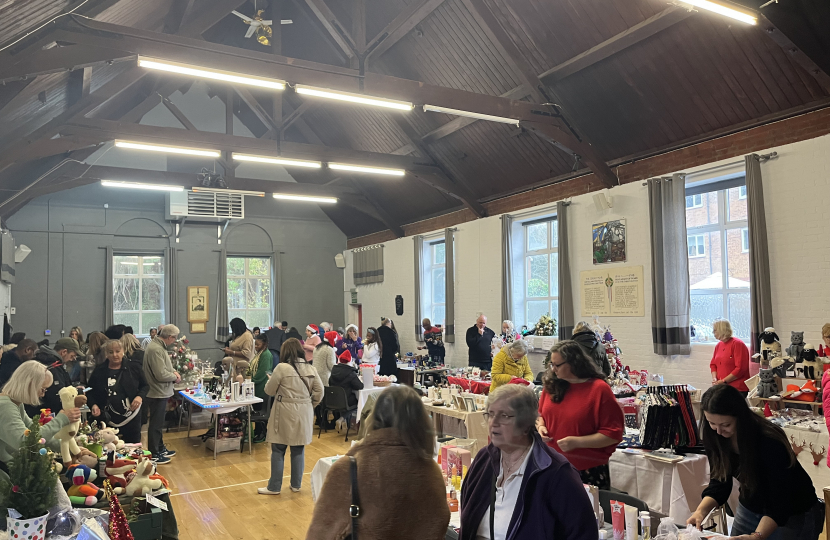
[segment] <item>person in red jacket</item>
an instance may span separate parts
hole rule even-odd
[[[740,339],[733,337],[733,331],[729,320],[716,320],[712,326],[715,338],[720,342],[716,345],[710,365],[713,385],[726,384],[734,387],[746,397],[749,390],[745,383],[749,376],[749,351],[747,347]]]
[[[624,415],[610,387],[594,361],[586,355],[582,347],[576,341],[564,340],[551,347],[551,365],[543,378],[544,389],[539,400],[539,416],[535,425],[542,440],[565,457],[579,473],[583,483],[596,486],[600,489],[610,490],[609,459],[622,439],[624,432]]]

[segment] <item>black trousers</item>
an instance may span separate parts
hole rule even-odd
[[[163,447],[163,430],[168,398],[148,398],[144,399],[143,405],[147,407],[149,412],[148,435],[148,449],[154,456],[158,456]]]

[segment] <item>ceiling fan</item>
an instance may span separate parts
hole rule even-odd
[[[273,34],[271,27],[273,20],[263,20],[262,16],[265,10],[257,10],[256,15],[252,18],[234,10],[232,13],[238,17],[249,26],[244,37],[249,38],[256,34],[256,38],[259,43],[266,46],[270,44],[270,39]],[[279,22],[284,25],[293,23],[292,19],[284,19]]]

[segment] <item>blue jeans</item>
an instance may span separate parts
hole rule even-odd
[[[283,478],[285,454],[287,449],[287,445],[272,443],[271,468],[271,476],[267,488],[271,491],[280,492]],[[304,446],[291,446],[291,473],[290,486],[295,489],[300,489],[304,472]]]
[[[816,503],[812,509],[807,512],[790,517],[786,524],[777,528],[766,540],[816,540],[824,528],[824,506],[816,498]],[[739,503],[738,507],[735,513],[735,519],[732,527],[731,536],[737,536],[754,533],[763,515],[752,512]]]

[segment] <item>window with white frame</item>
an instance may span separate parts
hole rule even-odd
[[[160,255],[132,255],[122,254],[113,256],[113,323],[133,327],[135,335],[149,335],[149,330],[165,322],[164,307],[164,257]]]
[[[249,328],[258,327],[264,328],[270,326],[272,317],[271,259],[267,257],[237,257],[227,256],[227,296],[229,320],[235,318],[241,318]]]
[[[541,316],[547,314],[558,320],[558,223],[555,216],[523,222],[524,236],[523,247],[524,253],[524,264],[520,275],[514,267],[514,276],[522,275],[524,292],[523,311],[523,324],[530,326],[536,323]]]
[[[685,205],[687,209],[694,208],[701,208],[703,205],[703,199],[701,194],[695,194],[697,195],[686,196],[686,203]]]
[[[739,199],[746,199],[747,197],[746,187],[745,185],[739,187]]]
[[[423,243],[423,250],[422,254],[423,266],[421,289],[421,313],[424,318],[429,318],[433,325],[444,325],[446,316],[446,262],[445,241],[441,239],[430,240],[426,238]]]
[[[747,203],[742,187],[733,179],[727,182],[710,184],[711,191],[686,196],[686,215],[690,281],[691,323],[695,330],[694,342],[716,342],[710,326],[716,319],[726,318],[731,322],[735,336],[747,341],[750,336],[750,293]],[[700,197],[700,206],[690,206],[688,200],[693,197]]]

